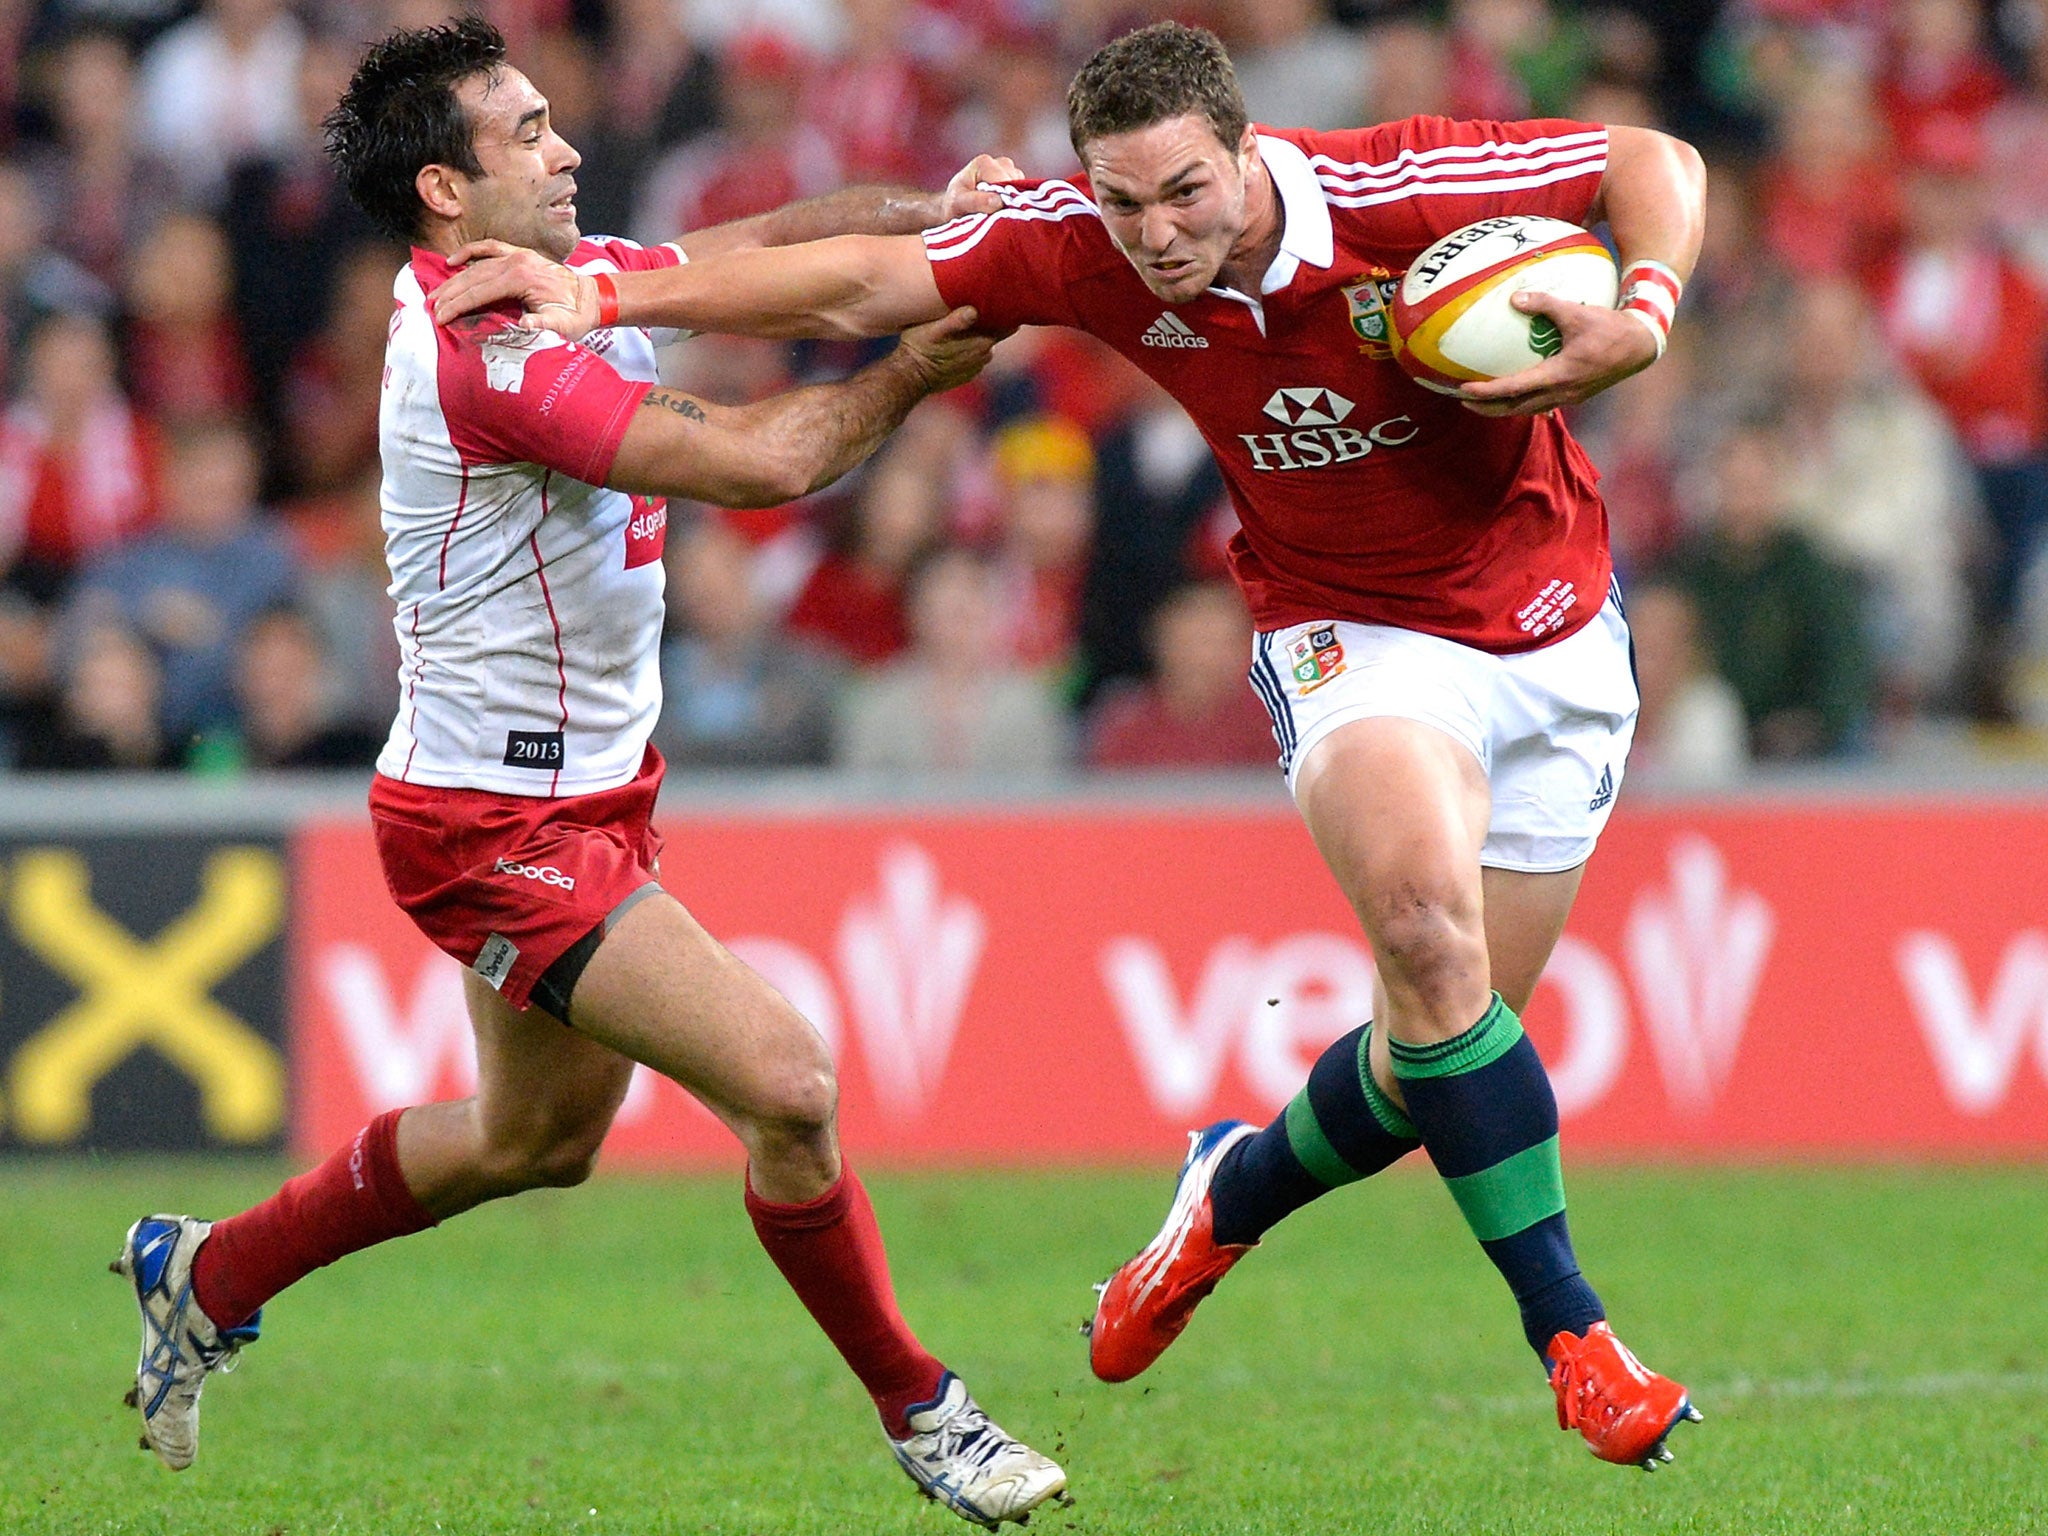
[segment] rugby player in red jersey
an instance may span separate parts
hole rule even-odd
[[[1163,22],[1112,41],[1082,67],[1068,94],[1070,133],[1087,178],[1003,186],[1003,207],[903,239],[836,239],[673,272],[588,276],[493,246],[436,297],[439,316],[517,296],[532,310],[524,322],[572,336],[617,319],[774,335],[879,334],[971,303],[991,329],[1049,323],[1088,330],[1122,353],[1184,405],[1218,459],[1242,522],[1230,552],[1258,628],[1250,679],[1272,714],[1283,770],[1306,823],[1369,938],[1378,966],[1375,1019],[1329,1047],[1284,1115],[1262,1129],[1228,1121],[1194,1134],[1164,1229],[1105,1284],[1090,1331],[1093,1370],[1114,1382],[1142,1372],[1180,1333],[1196,1304],[1277,1220],[1423,1145],[1510,1288],[1556,1395],[1559,1418],[1606,1460],[1655,1467],[1677,1422],[1697,1415],[1681,1385],[1644,1369],[1614,1336],[1568,1238],[1552,1088],[1518,1020],[1563,926],[1621,777],[1638,705],[1595,472],[1553,408],[1583,401],[1659,357],[1702,231],[1703,167],[1692,149],[1658,132],[1569,121],[1460,122],[1425,117],[1334,133],[1251,126],[1221,43],[1204,31]],[[1471,221],[1511,213],[1607,224],[1625,267],[1621,306],[1603,311],[1531,293],[1516,303],[1557,323],[1565,344],[1541,366],[1443,398],[1416,387],[1394,362],[1385,313],[1390,285],[1430,243]]]
[[[377,845],[390,892],[430,939],[461,962],[479,1058],[474,1097],[390,1111],[270,1200],[218,1224],[165,1214],[136,1222],[114,1267],[134,1282],[145,1340],[134,1393],[147,1444],[173,1470],[192,1463],[203,1382],[256,1336],[261,1305],[315,1267],[518,1191],[586,1179],[638,1062],[671,1076],[720,1117],[747,1149],[746,1206],[767,1252],[874,1399],[896,1460],[924,1491],[978,1524],[1018,1519],[1066,1487],[1061,1468],[994,1426],[900,1316],[872,1206],[837,1145],[835,1069],[819,1036],[785,1000],[709,936],[658,882],[659,837],[649,825],[664,765],[648,738],[658,710],[665,495],[740,505],[777,504],[826,484],[867,457],[920,399],[975,376],[992,347],[961,310],[909,331],[891,354],[850,378],[730,410],[657,385],[652,338],[640,328],[611,327],[571,342],[511,326],[516,309],[437,327],[426,306],[461,245],[483,236],[528,243],[584,271],[662,270],[703,249],[735,249],[808,228],[914,229],[963,206],[994,206],[966,171],[945,197],[855,190],[656,250],[579,235],[574,199],[577,157],[489,24],[472,19],[390,36],[367,52],[327,130],[349,193],[384,230],[414,247],[396,281],[382,398],[383,516],[402,656],[403,699],[369,796]]]

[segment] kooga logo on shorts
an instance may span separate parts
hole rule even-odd
[[[575,879],[550,866],[536,866],[513,862],[501,857],[494,863],[494,872],[509,873],[567,890],[574,890]]]

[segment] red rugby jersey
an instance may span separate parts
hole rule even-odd
[[[1486,419],[1412,382],[1395,364],[1385,331],[1384,288],[1437,238],[1481,218],[1521,212],[1585,223],[1606,165],[1606,129],[1572,121],[1472,122],[1419,118],[1351,131],[1260,129],[1260,149],[1285,209],[1282,249],[1254,298],[1217,289],[1174,307],[1155,299],[1105,230],[1085,182],[1051,181],[1006,185],[1000,211],[953,221],[924,235],[936,282],[948,305],[974,305],[989,328],[1051,323],[1091,331],[1127,357],[1183,404],[1218,459],[1243,524],[1231,547],[1232,564],[1261,630],[1328,617],[1395,625],[1505,654],[1560,640],[1591,618],[1607,595],[1611,567],[1596,471],[1555,412],[1536,418]]]

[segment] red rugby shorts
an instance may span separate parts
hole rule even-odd
[[[628,898],[657,878],[661,840],[650,821],[666,763],[650,743],[636,778],[611,790],[559,798],[517,796],[479,790],[411,784],[376,775],[368,801],[386,883],[396,902],[435,945],[481,975],[516,1008],[525,1008],[537,979],[568,949],[599,925]]]

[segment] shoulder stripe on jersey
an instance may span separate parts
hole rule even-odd
[[[1073,184],[1064,180],[1051,180],[1029,189],[1009,186],[1000,187],[1000,192],[1006,205],[1039,206],[1050,206],[1069,199],[1078,199],[1092,206],[1092,201]]]
[[[1604,159],[1585,164],[1533,174],[1482,179],[1456,179],[1441,181],[1407,181],[1386,189],[1360,195],[1329,195],[1326,200],[1334,207],[1353,208],[1368,207],[1416,196],[1439,195],[1464,195],[1523,190],[1575,179],[1604,170]]]
[[[1003,206],[998,212],[1014,209],[1044,209],[1076,203],[1092,209],[1095,204],[1072,184],[1062,181],[1050,181],[1033,188],[1023,188],[1005,185],[995,189],[1002,200]],[[984,212],[963,215],[927,231],[927,236],[936,236],[950,230],[968,228],[993,215]]]
[[[1381,174],[1337,176],[1321,172],[1318,179],[1327,189],[1342,194],[1365,193],[1398,185],[1420,182],[1457,183],[1490,176],[1530,174],[1545,171],[1563,171],[1569,174],[1586,174],[1604,170],[1606,159],[1605,146],[1589,146],[1528,156],[1504,156],[1423,166],[1405,165]]]
[[[1035,189],[1022,189],[1005,186],[998,189],[1005,205],[998,213],[1014,210],[1049,210],[1055,208],[1068,208],[1072,211],[1096,211],[1094,203],[1067,182],[1048,182]],[[926,242],[943,241],[979,228],[983,221],[997,214],[973,213],[964,215],[924,231]]]
[[[1004,206],[992,213],[969,215],[957,223],[971,226],[980,220],[994,217],[1065,210],[1094,212],[1097,208],[1094,203],[1074,189],[1064,187],[1057,189],[1046,188],[1030,194],[1006,192]]]
[[[1093,204],[1077,198],[1047,209],[1006,208],[990,214],[976,215],[972,226],[940,239],[940,231],[928,231],[925,236],[928,259],[938,261],[958,257],[972,250],[1003,220],[1058,222],[1078,215],[1099,217],[1099,211]]]
[[[1403,149],[1390,160],[1379,162],[1344,162],[1322,154],[1310,156],[1310,163],[1323,178],[1342,181],[1371,181],[1426,168],[1457,169],[1494,161],[1532,160],[1596,150],[1604,153],[1608,135],[1602,130],[1513,142],[1492,140],[1476,145],[1448,145],[1425,150]]]

